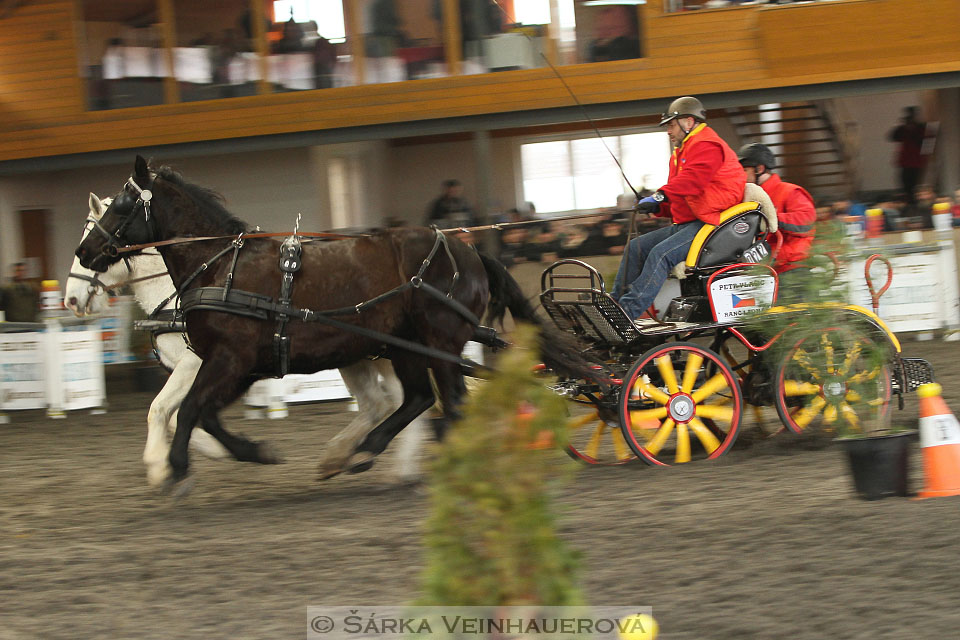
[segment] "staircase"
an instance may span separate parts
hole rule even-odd
[[[813,102],[798,102],[740,107],[727,110],[727,116],[740,138],[741,145],[753,142],[760,142],[770,147],[778,159],[777,172],[786,180],[803,186],[818,200],[824,200],[852,198],[858,188],[857,151],[858,133],[854,125],[837,112],[836,102],[825,100]]]

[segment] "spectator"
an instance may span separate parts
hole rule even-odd
[[[291,9],[291,17],[284,24],[282,30],[282,36],[275,46],[275,53],[289,53],[302,51],[303,45],[304,32],[302,28],[295,20],[292,15]]]
[[[555,227],[555,223],[545,222],[540,225],[531,229],[529,241],[524,250],[524,254],[527,260],[534,262],[540,261],[547,262],[552,262],[556,260],[560,252],[561,236],[557,231]]]
[[[323,36],[319,35],[314,41],[312,46],[314,70],[317,88],[333,88],[333,81],[334,71],[337,61],[337,53],[336,46]]]
[[[603,254],[616,255],[622,254],[627,240],[627,233],[623,220],[611,219],[602,223],[601,235],[603,242]]]
[[[640,45],[638,35],[637,11],[635,7],[623,5],[613,5],[605,7],[597,14],[595,24],[595,37],[590,45],[589,58],[590,62],[596,62],[640,58]]]
[[[393,56],[396,49],[405,45],[407,39],[393,0],[374,0],[368,6],[367,22],[369,31],[365,37],[365,52],[368,57],[388,57]]]
[[[500,261],[508,268],[519,263],[525,262],[527,258],[525,252],[529,235],[529,229],[525,226],[518,226],[505,229],[502,231],[500,239]]]
[[[467,227],[475,224],[475,216],[471,208],[463,196],[463,187],[459,180],[450,179],[443,182],[443,193],[430,204],[426,219],[426,225],[437,225],[442,228]]]
[[[39,293],[35,285],[31,283],[26,274],[26,265],[23,261],[13,265],[14,271],[11,283],[0,290],[0,307],[5,313],[5,319],[9,322],[37,322],[39,314]]]
[[[899,169],[902,189],[909,199],[908,204],[915,203],[914,195],[927,161],[924,147],[924,143],[927,133],[927,124],[919,120],[917,116],[917,107],[911,106],[905,108],[903,117],[900,124],[890,131],[889,140],[899,143],[896,159],[896,165]]]
[[[909,215],[915,218],[915,228],[928,229],[933,228],[932,208],[934,203],[938,200],[936,193],[930,185],[922,184],[916,187],[913,197],[912,204],[908,204],[907,209]]]

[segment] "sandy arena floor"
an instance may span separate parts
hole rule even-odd
[[[194,459],[197,487],[179,503],[146,487],[141,461],[149,393],[112,394],[109,413],[96,417],[80,411],[56,422],[38,412],[16,413],[0,432],[0,640],[35,638],[151,638],[280,639],[305,637],[306,605],[403,604],[416,595],[423,551],[420,529],[428,505],[422,488],[396,485],[384,464],[365,474],[315,482],[315,461],[325,441],[351,418],[344,402],[293,407],[287,420],[244,421],[240,406],[225,412],[225,425],[274,444],[286,456],[286,465],[265,467]],[[663,639],[954,639],[960,628],[960,497],[921,501],[892,499],[866,503],[853,497],[842,453],[828,441],[779,437],[738,448],[722,460],[663,470],[637,464],[620,468],[583,468],[559,496],[563,538],[585,554],[581,581],[592,604],[653,606]],[[906,342],[905,353],[933,361],[948,403],[960,411],[960,343]],[[916,398],[910,397],[900,419],[916,423]],[[916,487],[921,484],[919,451],[911,458]]]

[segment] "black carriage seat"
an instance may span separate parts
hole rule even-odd
[[[743,255],[746,251],[765,238],[767,234],[775,232],[778,226],[775,208],[768,195],[758,185],[747,183],[745,191],[745,201],[726,210],[720,214],[720,221],[718,225],[705,225],[700,229],[691,246],[684,264],[686,270],[702,270],[740,262],[756,262],[757,255]],[[760,254],[769,248],[765,247],[760,249]]]
[[[546,269],[541,276],[541,303],[548,314],[559,328],[599,347],[605,347],[629,344],[640,337],[640,333],[622,307],[605,291],[602,277],[594,267],[579,260],[565,259],[556,262]]]
[[[719,225],[704,225],[697,234],[688,253],[685,263],[686,270],[702,270],[740,262],[752,263],[769,253],[769,246],[759,248],[759,253],[745,255],[746,250],[753,248],[756,253],[758,243],[764,240],[770,229],[760,204],[756,202],[744,202],[721,213]]]

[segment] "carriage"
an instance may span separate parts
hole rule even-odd
[[[612,373],[609,389],[587,380],[560,379],[553,389],[571,401],[569,454],[589,464],[623,464],[638,458],[652,465],[667,465],[720,457],[732,448],[748,407],[761,420],[761,407],[775,406],[779,419],[778,429],[799,433],[816,425],[866,433],[882,430],[887,423],[894,393],[903,409],[903,395],[932,380],[932,368],[925,360],[902,357],[899,341],[877,314],[858,306],[825,302],[777,304],[778,275],[760,261],[769,251],[767,236],[776,226],[759,202],[744,202],[724,211],[717,225],[704,225],[695,239],[684,263],[679,266],[680,295],[672,300],[660,319],[653,317],[632,321],[606,290],[602,275],[586,262],[569,259],[557,261],[542,273],[540,302],[558,328],[576,337],[588,359]],[[829,319],[825,326],[812,327],[802,319],[818,312]]]

